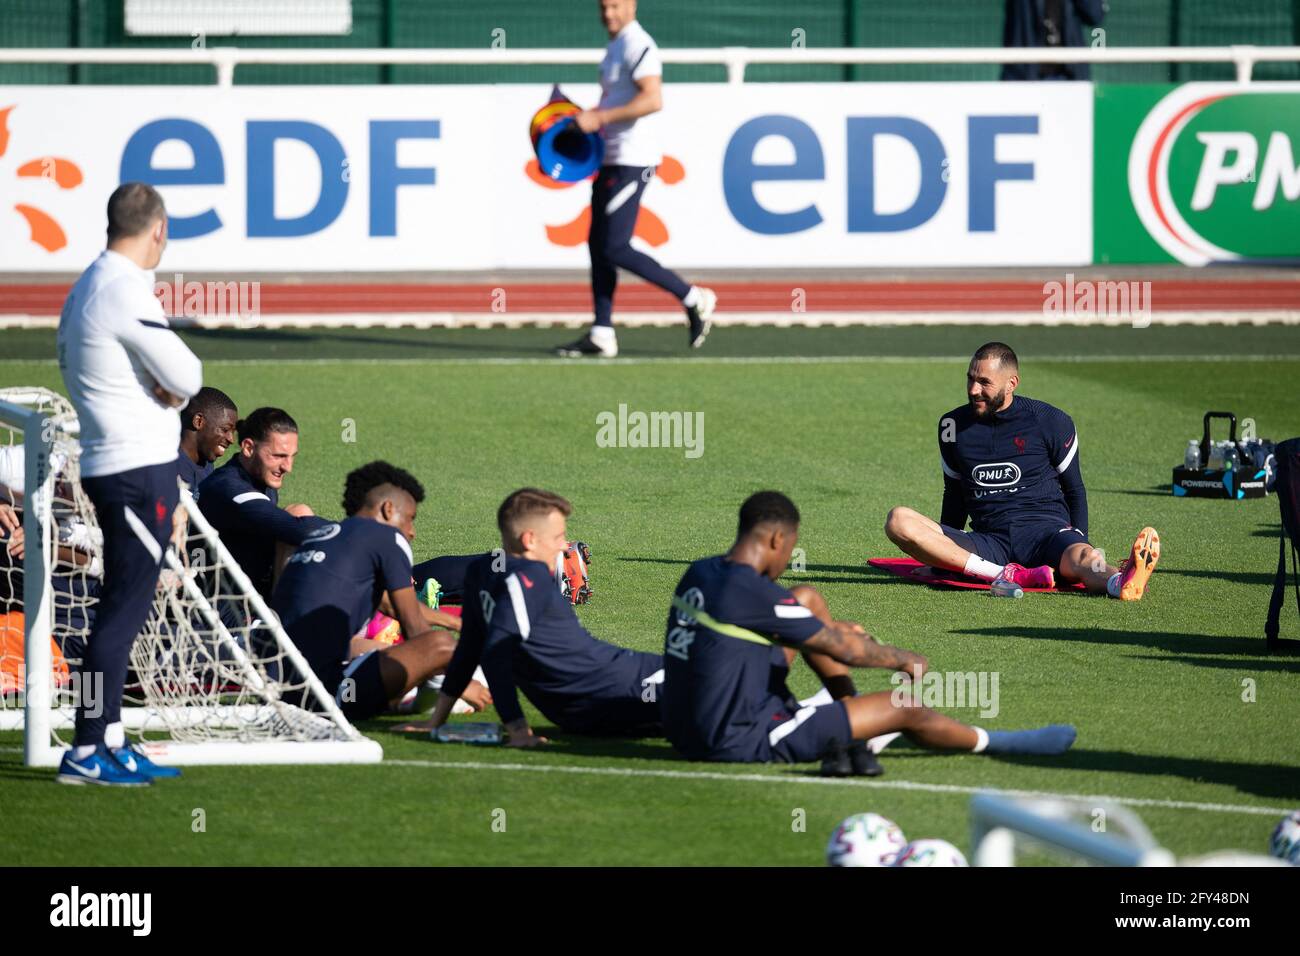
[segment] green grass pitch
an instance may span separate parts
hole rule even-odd
[[[895,819],[910,838],[941,837],[969,852],[969,794],[982,787],[1116,798],[1131,803],[1160,842],[1182,856],[1230,847],[1261,853],[1281,811],[1300,805],[1300,658],[1267,657],[1261,632],[1277,550],[1277,502],[1176,500],[1168,492],[1169,471],[1211,407],[1254,418],[1259,434],[1279,440],[1300,433],[1300,331],[1271,327],[1160,329],[720,329],[700,355],[683,355],[680,330],[630,330],[621,337],[626,363],[569,364],[540,360],[542,347],[570,337],[565,330],[284,332],[191,335],[209,382],[231,393],[245,412],[262,403],[286,406],[302,426],[300,458],[282,496],[336,517],[345,471],[379,456],[415,471],[429,491],[417,524],[416,558],[493,547],[495,507],[508,491],[528,483],[556,489],[575,502],[570,536],[590,543],[595,597],[579,614],[596,636],[640,650],[661,650],[669,596],[686,562],[727,548],[741,499],[761,487],[784,489],[802,509],[806,569],[783,580],[821,587],[836,615],[861,621],[879,639],[925,653],[936,670],[998,672],[1001,713],[981,724],[996,729],[1071,721],[1080,731],[1075,749],[1060,759],[937,755],[897,744],[886,752],[880,781],[819,781],[814,767],[701,765],[679,760],[664,742],[558,739],[541,753],[434,744],[393,734],[394,718],[362,725],[385,749],[381,766],[196,768],[139,793],[56,787],[50,771],[22,767],[19,734],[0,734],[0,847],[8,864],[442,864],[821,864],[827,835],[842,816],[871,809]],[[888,507],[903,503],[935,514],[942,488],[933,435],[936,417],[961,401],[966,355],[988,338],[1005,338],[1022,353],[1023,393],[1064,407],[1078,424],[1094,542],[1117,562],[1143,524],[1160,530],[1165,554],[1146,599],[1137,605],[1062,594],[993,601],[986,593],[936,592],[870,571],[866,558],[895,553],[881,530]],[[681,449],[597,448],[596,415],[624,403],[631,409],[704,412],[704,454],[690,461]],[[0,332],[0,384],[60,385],[49,332]],[[811,672],[796,664],[791,685],[801,694],[814,690]],[[861,690],[889,688],[887,673],[861,672]],[[1294,605],[1286,606],[1283,635],[1300,636]]]

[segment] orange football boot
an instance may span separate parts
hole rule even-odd
[[[1131,601],[1141,599],[1149,579],[1159,560],[1161,547],[1158,534],[1154,528],[1146,527],[1139,534],[1133,544],[1130,557],[1126,559],[1121,568],[1120,600]]]

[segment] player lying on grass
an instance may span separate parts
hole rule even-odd
[[[418,602],[411,577],[415,517],[425,491],[412,475],[387,463],[377,460],[350,472],[345,482],[344,509],[348,517],[340,523],[326,522],[309,534],[289,559],[276,587],[272,604],[290,638],[349,719],[364,719],[385,711],[411,689],[447,667],[457,643],[449,631],[431,629],[426,616],[437,614]],[[376,610],[382,607],[401,624],[406,639],[399,644],[367,649],[364,638],[356,638]],[[458,695],[478,710],[491,702],[483,685],[467,681]]]
[[[238,417],[236,405],[231,398],[219,389],[205,386],[195,395],[181,412],[181,434],[177,462],[178,474],[187,484],[197,500],[199,484],[215,470],[213,463],[220,459],[234,442]]]
[[[262,406],[237,423],[239,449],[226,464],[214,470],[199,486],[199,507],[260,594],[269,600],[277,574],[290,554],[313,531],[328,523],[304,503],[279,508],[278,496],[286,475],[292,471],[298,448],[298,425],[283,409]]]
[[[1121,568],[1111,567],[1087,539],[1088,508],[1079,462],[1077,430],[1068,414],[1046,403],[1014,394],[1019,384],[1017,357],[1009,346],[996,342],[983,345],[972,357],[967,374],[968,403],[945,414],[939,421],[940,464],[944,475],[944,492],[939,522],[901,505],[888,512],[885,534],[906,553],[929,566],[965,573],[989,581],[1008,581],[1020,587],[1054,588],[1057,574],[1067,583],[1083,582],[1088,591],[1127,600],[1140,600],[1160,555],[1160,538],[1152,527],[1142,529]],[[972,531],[962,530],[969,515]]]
[[[834,620],[817,590],[803,586],[790,592],[775,582],[786,569],[798,537],[800,515],[794,504],[783,494],[769,491],[754,494],[741,506],[737,537],[728,553],[694,562],[679,581],[668,616],[664,658],[665,678],[661,694],[666,737],[688,759],[741,762],[809,762],[824,759],[823,773],[842,773],[843,752],[861,742],[896,731],[927,748],[985,753],[1061,754],[1073,744],[1076,729],[1061,724],[1023,731],[989,731],[966,725],[915,702],[909,695],[887,690],[858,697],[848,667],[876,667],[899,671],[914,679],[924,674],[928,663],[922,655],[876,642],[859,624]],[[785,685],[788,669],[796,654],[802,654],[834,699],[823,706],[800,706]]]
[[[562,595],[554,575],[557,557],[566,547],[566,518],[573,512],[570,503],[558,494],[526,487],[509,495],[497,511],[504,551],[486,555],[468,569],[461,637],[430,721],[417,727],[433,729],[444,723],[474,668],[481,664],[511,746],[531,747],[548,741],[532,732],[517,698],[520,689],[546,718],[566,733],[606,735],[661,735],[657,685],[662,677],[662,660],[658,654],[633,651],[597,640],[580,624],[569,600]]]

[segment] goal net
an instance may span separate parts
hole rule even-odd
[[[382,749],[351,726],[183,487],[184,524],[167,548],[150,615],[132,648],[123,711],[126,732],[154,759],[163,764],[310,763],[374,762],[382,759]],[[103,574],[101,537],[93,507],[80,485],[77,415],[65,398],[44,388],[0,389],[0,505],[9,504],[22,521],[25,540],[21,560],[11,554],[8,537],[0,545],[0,729],[23,729],[27,765],[54,766],[71,740],[77,703],[93,708],[103,699],[102,675],[81,673],[80,664],[93,624]]]

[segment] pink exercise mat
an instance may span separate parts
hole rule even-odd
[[[894,558],[869,558],[869,565],[892,573],[906,580],[935,587],[950,587],[985,590],[989,590],[989,582],[962,573],[929,567],[910,557]],[[1038,588],[1024,588],[1024,592],[1068,592],[1085,590],[1083,583],[1068,584],[1060,584],[1054,589]]]

